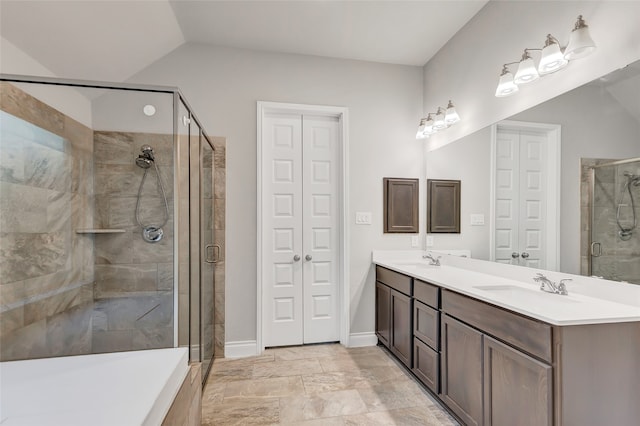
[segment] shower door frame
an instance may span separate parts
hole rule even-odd
[[[589,225],[587,253],[587,266],[588,276],[593,276],[593,239],[594,225],[593,221],[595,216],[595,171],[600,168],[607,167],[614,167],[625,164],[631,163],[640,162],[640,157],[634,157],[620,160],[612,161],[600,164],[589,166],[589,206],[588,211],[589,215],[588,220]]]

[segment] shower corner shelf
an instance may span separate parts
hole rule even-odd
[[[120,233],[124,233],[127,231],[124,229],[96,229],[93,228],[89,229],[77,229],[75,232],[78,234],[111,234]]]

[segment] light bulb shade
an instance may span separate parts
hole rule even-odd
[[[447,126],[445,122],[445,115],[444,111],[440,108],[439,107],[434,121],[433,128],[433,129],[437,131],[440,130],[445,129]]]
[[[449,125],[449,126],[454,124],[461,120],[457,112],[453,106],[451,106],[447,108],[445,115],[445,124]]]
[[[516,73],[514,77],[514,83],[519,85],[529,83],[534,81],[539,78],[539,74],[535,66],[534,62],[532,58],[528,57],[520,62]]]
[[[540,62],[538,68],[538,72],[542,75],[552,73],[561,69],[565,67],[568,63],[563,54],[558,44],[556,43],[550,43],[545,46],[542,51]]]
[[[499,83],[496,90],[495,95],[497,97],[505,97],[511,95],[515,93],[519,90],[517,85],[513,82],[513,76],[510,72],[506,71],[500,76]]]
[[[589,33],[588,26],[584,26],[573,30],[570,36],[570,40],[563,57],[567,60],[579,59],[587,56],[597,49],[595,43]]]
[[[424,134],[424,130],[426,119],[422,118],[420,121],[418,130],[416,134],[416,139],[423,139],[427,136]]]
[[[427,137],[435,133],[436,133],[436,131],[433,126],[434,126],[434,121],[430,114],[429,114],[425,122],[423,133]]]

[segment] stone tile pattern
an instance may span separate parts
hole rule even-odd
[[[94,264],[93,236],[74,233],[76,229],[89,227],[93,221],[93,135],[92,130],[38,100],[12,84],[0,81],[0,357],[1,361],[91,353],[91,313],[93,296]]]
[[[447,426],[459,424],[381,347],[352,348],[348,349],[338,344],[324,344],[268,349],[262,356],[240,359],[215,359],[202,399],[202,425],[398,425]]]
[[[95,204],[94,228],[123,229],[124,233],[95,235],[95,260],[94,309],[92,325],[92,349],[94,353],[169,347],[173,345],[173,253],[174,249],[173,192],[173,135],[106,131],[94,130],[94,182]],[[135,214],[138,191],[145,171],[134,163],[140,152],[140,147],[146,143],[153,148],[169,206],[169,222],[163,227],[164,237],[159,243],[146,243],[142,237],[142,229],[137,223]],[[165,209],[155,170],[152,166],[147,171],[141,194],[139,215],[142,223],[146,225],[163,223]]]
[[[633,163],[596,169],[593,196],[589,195],[591,191],[590,178],[590,166],[615,161],[611,159],[586,159],[582,158],[581,166],[581,273],[587,275],[591,239],[601,243],[603,255],[593,260],[592,275],[601,276],[608,279],[640,284],[640,228],[635,231],[629,241],[622,241],[618,235],[619,229],[616,220],[617,205],[621,203],[625,181],[624,172],[628,171],[635,174],[640,174],[640,163]],[[620,218],[623,224],[631,224],[631,209],[622,207]],[[640,211],[640,188],[631,187],[636,203],[637,215]],[[624,193],[624,204],[629,204],[629,195]]]
[[[169,410],[162,423],[163,426],[201,426],[201,409],[202,387],[202,365],[199,363],[194,363],[189,366],[189,371],[182,384]]]
[[[226,242],[225,231],[226,191],[226,138],[222,137],[213,137],[212,140],[215,150],[214,159],[214,192],[213,196],[214,213],[212,218],[207,218],[208,222],[214,227],[214,241],[220,248],[220,260],[216,263],[215,267],[214,322],[215,337],[214,346],[214,351],[215,357],[224,357],[225,335],[225,263],[226,253],[225,240]]]

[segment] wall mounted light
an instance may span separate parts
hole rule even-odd
[[[416,139],[425,139],[439,131],[444,130],[460,121],[460,117],[457,112],[451,100],[449,100],[446,108],[440,107],[437,108],[437,112],[433,113],[428,113],[426,118],[421,118],[416,136]]]
[[[571,34],[568,46],[563,50],[558,39],[548,33],[542,49],[526,48],[520,61],[507,63],[503,65],[495,95],[497,97],[505,97],[518,92],[518,85],[529,83],[537,80],[542,76],[558,71],[566,67],[570,60],[582,58],[593,52],[597,48],[588,31],[588,27],[583,19],[582,15],[579,15]],[[529,52],[540,51],[540,57],[537,68]],[[510,72],[509,66],[519,64],[515,76]]]

